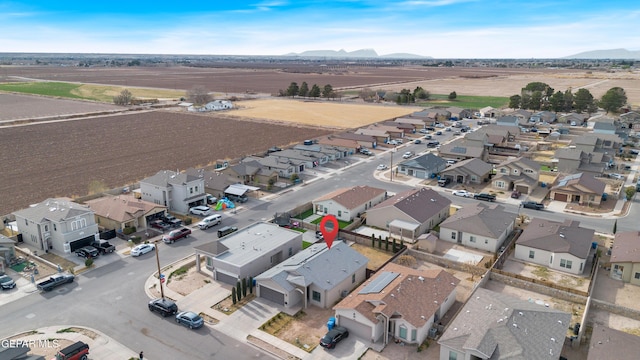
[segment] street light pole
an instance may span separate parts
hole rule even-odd
[[[158,271],[158,277],[160,284],[160,290],[161,296],[164,300],[163,284],[161,271],[159,257],[158,247],[157,243],[155,244],[154,245],[155,249],[156,259]]]

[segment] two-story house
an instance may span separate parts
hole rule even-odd
[[[536,162],[530,159],[522,157],[509,158],[496,166],[496,174],[492,180],[492,187],[505,191],[516,190],[523,194],[530,194],[537,186],[539,179],[540,169],[540,165]]]
[[[144,179],[140,181],[140,189],[142,200],[147,201],[164,206],[170,211],[182,214],[187,214],[190,207],[206,204],[206,196],[204,182],[204,178],[183,173],[179,173],[169,170],[162,170],[152,176]]]
[[[330,214],[334,215],[339,220],[350,222],[356,217],[365,212],[376,205],[385,200],[387,195],[386,190],[363,185],[349,188],[343,188],[336,190],[316,199],[312,202],[316,213],[325,215]]]
[[[65,253],[69,253],[84,246],[91,245],[94,241],[99,239],[99,229],[95,221],[94,212],[89,208],[66,199],[49,199],[13,213],[16,219],[18,229],[22,236],[24,242],[44,252],[51,250]]]

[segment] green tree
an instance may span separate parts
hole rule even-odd
[[[551,89],[550,95],[551,94],[553,93],[553,88],[551,88],[548,84],[541,82],[532,82],[528,84],[521,90],[528,92],[540,91],[540,92],[545,94],[549,94],[549,89]]]
[[[567,89],[564,93],[563,97],[564,101],[563,111],[566,112],[571,112],[573,109],[574,96],[571,90],[572,89]]]
[[[242,296],[245,297],[246,297],[247,291],[247,279],[243,277],[241,286],[242,288]]]
[[[615,87],[608,90],[602,97],[599,103],[599,106],[609,113],[610,112],[618,112],[621,107],[627,103],[627,97],[625,91],[619,87]]]
[[[455,91],[451,92],[448,96],[448,100],[455,100],[457,97],[457,93]]]
[[[617,230],[617,218],[614,223],[613,230],[613,234],[616,234]]]
[[[287,88],[286,93],[287,96],[295,97],[299,92],[299,87],[297,83],[295,82],[291,82],[290,86]]]
[[[325,85],[322,91],[322,96],[326,98],[330,98],[334,96],[335,95],[334,92],[333,88],[330,84],[326,84],[328,85]]]
[[[242,300],[242,296],[241,285],[240,281],[237,281],[236,288],[236,295],[238,299],[238,301]]]
[[[594,102],[594,98],[590,91],[581,87],[574,96],[574,108],[576,112],[581,113],[587,110],[591,106],[592,106]]]
[[[538,91],[534,91],[531,95],[530,106],[529,104],[529,109],[534,110],[540,110],[543,98],[543,96],[542,92]]]
[[[636,194],[636,190],[635,186],[629,186],[625,188],[625,195],[627,200],[631,200],[634,196]]]
[[[320,97],[321,93],[321,91],[318,85],[316,84],[314,84],[309,92],[309,96],[312,97],[316,97],[314,98]]]
[[[561,91],[557,91],[551,96],[550,100],[550,104],[551,110],[557,113],[563,111],[564,105],[564,95]]]
[[[237,301],[236,289],[237,288],[233,287],[231,292],[232,294],[232,301],[234,305],[238,302]]]
[[[370,88],[363,88],[359,93],[359,97],[365,101],[369,102],[374,100],[376,93],[375,91]]]
[[[303,82],[300,87],[298,94],[299,96],[306,97],[309,93],[309,88],[307,83],[305,82]]]
[[[424,100],[428,100],[430,97],[430,93],[422,88],[423,87],[416,87],[413,92],[413,97],[416,99]]]
[[[126,89],[123,89],[120,94],[114,97],[113,96],[113,100],[114,104],[119,105],[129,105],[133,97],[132,93],[130,92]]]
[[[254,277],[250,276],[248,282],[249,293],[252,294],[253,294],[253,278]]]
[[[521,103],[520,108],[523,109],[527,110],[530,109],[531,105],[531,95],[527,93],[523,93],[521,96]]]
[[[517,95],[514,95],[509,98],[509,103],[508,107],[514,109],[519,109],[521,106],[521,102],[522,98],[521,96],[516,94]]]

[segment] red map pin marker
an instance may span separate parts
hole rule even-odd
[[[322,218],[320,225],[320,230],[324,238],[327,245],[328,249],[330,249],[334,240],[338,233],[339,229],[339,223],[334,215],[327,215]],[[328,228],[327,223],[330,223]]]

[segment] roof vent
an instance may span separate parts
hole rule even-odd
[[[419,280],[422,282],[424,282],[425,279],[423,278],[425,277],[419,276],[418,279]]]

